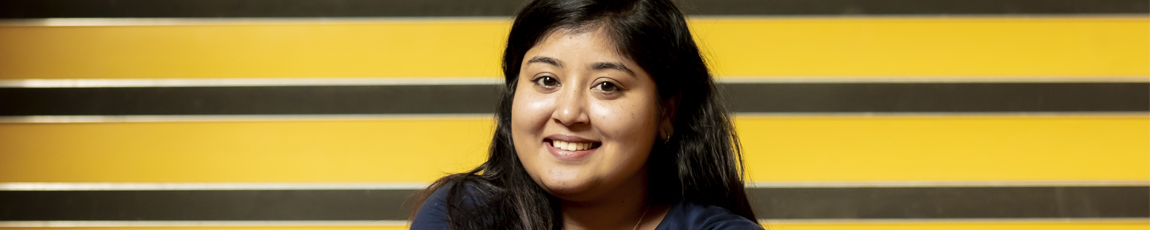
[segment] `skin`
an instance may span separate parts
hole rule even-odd
[[[669,205],[652,206],[642,218],[644,210],[647,206],[647,178],[646,161],[661,130],[669,130],[671,118],[664,116],[657,94],[656,86],[652,78],[632,60],[617,53],[613,43],[601,28],[578,31],[562,29],[554,31],[526,53],[520,72],[512,107],[512,134],[516,151],[525,169],[542,188],[562,201],[561,209],[566,229],[631,229],[638,222],[642,223],[641,229],[653,229],[669,209]],[[547,138],[554,134],[578,137],[596,143],[598,147],[587,155],[573,159],[557,157]]]

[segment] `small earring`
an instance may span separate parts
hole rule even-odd
[[[668,143],[670,140],[673,132],[664,130],[663,132],[663,136],[664,144]]]

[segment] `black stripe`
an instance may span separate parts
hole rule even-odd
[[[411,204],[406,202],[413,193],[407,190],[239,190],[235,191],[0,191],[0,220],[14,221],[49,220],[392,220],[405,219]]]
[[[770,218],[787,219],[816,219],[953,218],[1089,218],[1150,217],[1150,188],[1146,187],[953,187],[949,188],[779,188],[750,190],[756,213]]]
[[[155,87],[133,88],[0,88],[0,116],[63,115],[262,115],[373,114],[457,114],[494,113],[501,85],[392,85],[388,86],[302,86],[280,87]],[[833,113],[880,112],[934,112],[953,113],[976,112],[1148,112],[1150,108],[1150,83],[762,83],[758,84],[724,84],[720,86],[732,110],[739,113]]]
[[[409,1],[403,0],[327,0],[323,1],[301,0],[6,0],[0,2],[0,18],[81,18],[88,17],[111,18],[155,17],[172,18],[268,17],[384,17],[439,16],[511,16],[524,4],[524,0],[488,0],[484,1],[460,0]],[[992,14],[1150,14],[1150,5],[1144,0],[888,0],[679,0],[679,4],[686,13],[696,15],[887,15]]]
[[[690,1],[681,1],[680,6],[687,14],[702,15],[998,15],[1021,14],[1143,14],[1150,13],[1150,5],[1147,1],[1131,0],[1102,0],[1098,1],[1088,0],[764,0],[694,0]]]
[[[876,219],[1022,218],[1150,218],[1150,187],[945,187],[927,188],[753,188],[748,190],[753,207],[760,218],[779,219]],[[413,202],[414,190],[290,190],[242,191],[0,191],[0,221],[67,220],[370,220],[405,220]]]
[[[724,89],[734,112],[971,112],[1135,112],[1150,111],[1150,83],[804,83],[800,84],[725,84]]]
[[[227,115],[258,114],[435,114],[458,113],[493,113],[501,86],[495,85],[406,85],[402,86],[317,86],[295,87],[165,87],[143,88],[0,88],[0,106],[5,108],[0,115]]]

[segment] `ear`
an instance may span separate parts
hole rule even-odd
[[[673,136],[674,130],[674,122],[676,118],[678,107],[680,103],[681,94],[677,94],[661,102],[661,108],[662,108],[658,131],[657,135],[662,139],[666,140]]]

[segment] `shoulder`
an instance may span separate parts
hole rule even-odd
[[[704,229],[708,230],[763,229],[761,225],[756,222],[735,214],[724,208],[710,205],[703,205],[686,202],[680,202],[673,206],[656,229],[659,230],[677,230],[682,229],[687,230]]]
[[[453,184],[446,184],[435,191],[424,200],[413,219],[410,227],[414,230],[430,230],[449,229],[450,219],[447,213],[447,194]]]
[[[459,212],[472,212],[483,208],[486,206],[484,202],[489,200],[482,197],[479,187],[471,183],[463,182],[461,186],[453,182],[448,182],[431,193],[423,202],[412,219],[411,226],[412,230],[449,229],[451,224],[451,219],[452,213]]]

